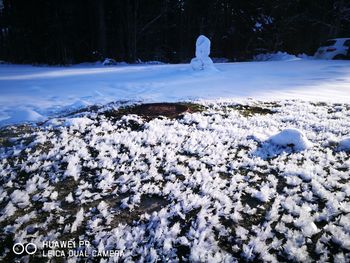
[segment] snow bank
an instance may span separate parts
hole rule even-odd
[[[287,52],[283,52],[279,51],[275,53],[270,53],[260,54],[256,55],[253,60],[256,61],[288,61],[298,60],[302,59],[294,55],[288,54]]]
[[[316,58],[314,56],[310,56],[304,53],[300,53],[302,54],[298,54],[297,57],[304,60],[313,60]]]
[[[283,147],[291,147],[297,151],[302,151],[312,147],[312,143],[308,140],[303,132],[297,129],[285,129],[279,133],[271,137],[270,137],[268,141],[276,145]]]
[[[117,62],[113,59],[109,58],[105,58],[103,62],[102,61],[102,65],[107,66],[117,65]]]
[[[228,58],[220,57],[212,57],[213,64],[214,63],[228,63],[230,60]]]
[[[25,109],[13,109],[9,118],[5,118],[3,121],[3,124],[13,124],[23,122],[39,122],[45,120],[46,118],[37,112],[31,109],[23,108]],[[1,119],[0,117],[0,121],[1,123]]]
[[[190,69],[188,64],[166,65],[119,65],[106,67],[101,64],[83,64],[70,67],[36,67],[25,65],[0,65],[0,126],[27,121],[35,122],[89,105],[123,101],[167,102],[198,99],[239,99],[252,98],[260,100],[272,100],[295,99],[318,101],[349,102],[350,90],[350,69],[348,61],[302,60],[283,62],[268,61],[260,62],[215,64],[219,74],[198,74]]]
[[[165,63],[161,61],[153,60],[155,61],[143,61],[139,60],[137,63],[137,64],[152,65],[164,65]]]

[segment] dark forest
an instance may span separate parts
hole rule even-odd
[[[205,34],[212,42],[212,57],[227,58],[232,61],[250,60],[255,54],[282,50],[294,54],[304,53],[313,55],[320,42],[330,38],[350,36],[350,2],[343,0],[248,0],[142,0],[3,0],[0,18],[0,60],[17,63],[71,64],[89,61],[97,61],[108,57],[118,61],[132,62],[154,60],[172,63],[186,62],[193,56],[195,40],[199,34]]]

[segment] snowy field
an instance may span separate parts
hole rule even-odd
[[[97,103],[104,104],[110,102],[124,100],[153,102],[158,101],[175,101],[191,99],[244,98],[249,97],[266,100],[285,99],[296,99],[341,102],[350,102],[350,61],[295,60],[289,61],[275,61],[217,64],[218,71],[194,72],[188,64],[176,65],[124,65],[108,67],[93,65],[80,65],[69,67],[41,67],[10,65],[0,65],[0,125],[29,121],[41,121],[64,110],[69,110]]]
[[[23,126],[2,130],[0,173],[0,205],[1,211],[0,224],[1,260],[9,262],[15,258],[11,250],[13,244],[17,242],[37,244],[40,252],[30,258],[36,262],[45,249],[42,241],[88,240],[92,246],[79,247],[90,257],[89,251],[118,249],[123,252],[123,256],[106,258],[104,262],[126,261],[133,262],[179,261],[208,262],[262,261],[267,262],[350,262],[350,185],[349,181],[350,159],[350,105],[293,101],[263,102],[249,100],[244,103],[206,101],[196,106],[197,112],[186,113],[176,118],[147,118],[132,114],[119,114],[118,104],[112,104],[94,111],[82,112],[67,117],[55,118],[39,126]],[[87,258],[70,258],[71,262]],[[29,256],[21,258],[29,260]]]
[[[48,241],[89,241],[78,247],[84,256],[71,257],[64,255],[72,262],[96,259],[92,251],[122,251],[119,256],[104,257],[100,262],[262,262],[350,262],[350,61],[296,60],[279,61],[215,64],[217,70],[194,72],[186,65],[128,65],[108,67],[87,65],[68,67],[40,67],[9,65],[0,65],[0,135],[0,261],[47,262],[49,248],[42,246]],[[184,102],[191,110],[175,117],[137,115],[131,105],[135,102]],[[16,256],[11,249],[16,242],[36,244],[38,250],[34,256]],[[38,122],[32,125],[22,123],[27,121]],[[5,126],[14,123],[18,126]]]

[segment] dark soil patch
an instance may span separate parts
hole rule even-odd
[[[268,203],[263,203],[257,199],[246,194],[242,196],[242,200],[241,200],[243,205],[247,204],[251,209],[256,208],[257,210],[254,214],[254,216],[245,216],[241,223],[241,226],[245,227],[247,229],[251,229],[253,225],[257,225],[262,224],[265,220],[266,215],[268,211],[269,211],[271,207],[273,202],[272,201],[266,202]]]
[[[120,223],[128,224],[132,224],[133,221],[138,221],[141,215],[146,213],[150,214],[154,212],[155,211],[159,211],[169,203],[165,198],[158,196],[142,196],[140,204],[131,211],[129,209],[121,210],[121,213],[115,216],[115,221],[110,224],[112,226],[116,226]]]
[[[203,111],[206,108],[203,106],[198,104],[186,103],[151,103],[147,104],[143,104],[131,106],[124,107],[117,110],[113,110],[105,112],[104,115],[111,118],[120,118],[125,115],[132,114],[138,115],[144,117],[149,120],[162,116],[169,118],[177,118],[182,114],[187,112],[191,113]]]

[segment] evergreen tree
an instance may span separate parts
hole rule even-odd
[[[350,2],[343,0],[320,0],[314,1],[302,0],[189,0],[33,0],[3,0],[0,10],[0,60],[21,63],[35,63],[66,64],[93,61],[107,57],[130,62],[140,60],[161,60],[167,62],[187,62],[193,57],[195,41],[199,34],[204,34],[212,40],[212,57],[224,57],[234,60],[245,60],[260,52],[286,51],[292,53],[313,53],[321,42],[329,38],[342,37],[350,37]]]

